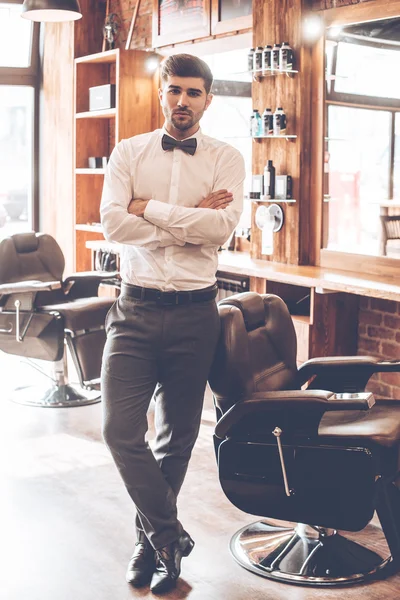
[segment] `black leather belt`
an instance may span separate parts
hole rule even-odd
[[[142,287],[130,284],[122,283],[121,288],[122,295],[127,295],[127,296],[142,300],[153,301],[161,305],[180,305],[189,304],[193,302],[203,302],[211,300],[215,298],[218,292],[218,288],[217,284],[206,288],[190,291],[162,291],[157,289]]]

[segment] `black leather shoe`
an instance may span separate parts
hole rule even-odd
[[[155,556],[155,552],[144,533],[144,532],[138,532],[138,538],[135,546],[135,550],[130,560],[126,574],[126,581],[135,587],[140,587],[149,584],[156,568]]]
[[[180,566],[182,557],[188,556],[194,547],[194,542],[185,531],[177,540],[157,550],[156,551],[156,569],[152,578],[150,588],[153,593],[160,594],[167,592],[176,586],[176,582],[180,574]]]

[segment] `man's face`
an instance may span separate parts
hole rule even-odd
[[[172,134],[181,139],[188,137],[197,131],[199,122],[212,100],[212,94],[207,94],[204,85],[203,78],[191,77],[168,76],[168,80],[163,84],[163,88],[159,90],[159,98],[166,121],[167,130]]]

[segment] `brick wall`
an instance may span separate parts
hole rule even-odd
[[[140,3],[130,46],[131,49],[136,48],[143,49],[152,47],[152,14],[153,0],[140,0]],[[116,13],[121,20],[121,29],[116,43],[116,47],[125,48],[125,44],[127,39],[131,21],[137,0],[110,0],[110,13]]]
[[[362,297],[360,301],[358,337],[358,355],[371,355],[383,359],[400,359],[400,303],[393,301]],[[400,373],[383,373],[372,376],[367,389],[382,398],[400,399]]]

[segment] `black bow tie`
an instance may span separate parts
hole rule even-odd
[[[191,155],[194,155],[197,147],[197,142],[196,138],[191,138],[183,141],[179,141],[165,134],[164,134],[162,138],[162,148],[166,151],[173,150],[174,148],[178,148]]]

